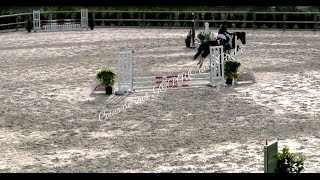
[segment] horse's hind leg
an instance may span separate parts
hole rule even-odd
[[[193,60],[196,60],[202,52],[203,51],[199,51],[194,55]]]
[[[196,60],[201,53],[202,52],[198,50],[198,52],[194,55],[193,60]]]
[[[204,60],[210,53],[210,49],[208,48],[206,49],[204,49],[204,51],[201,55],[200,59],[198,63],[200,65],[199,68],[201,68],[203,64]]]
[[[199,70],[202,66],[204,61],[204,59],[201,55],[199,62],[198,61],[199,66]]]
[[[202,61],[203,63],[204,58],[201,56],[197,64],[199,64],[197,65],[201,64]]]
[[[203,49],[203,45],[202,43],[199,47],[197,52],[194,56],[193,60],[196,60],[201,53],[202,53]]]

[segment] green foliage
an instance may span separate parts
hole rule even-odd
[[[289,152],[289,148],[288,147],[284,147],[282,150],[282,152],[278,153],[277,154],[278,165],[277,166],[276,173],[298,173],[304,170],[304,162],[306,158],[303,156],[298,157],[298,156]]]
[[[210,40],[210,35],[206,33],[203,31],[204,32],[200,32],[197,36],[197,37],[200,41],[202,43]]]
[[[260,28],[265,29],[267,29],[269,27],[264,24],[261,26],[260,27]]]
[[[15,13],[14,9],[8,8],[10,9],[4,9],[1,11],[1,15],[6,15],[15,14]]]
[[[304,27],[304,29],[312,29],[307,23]]]
[[[295,29],[299,29],[299,26],[296,24],[291,28]]]
[[[295,6],[276,6],[274,9],[275,12],[297,12],[298,10],[299,9]]]
[[[234,60],[228,60],[224,62],[224,76],[228,79],[235,79],[239,77],[240,73],[239,69],[240,69],[241,64],[240,61]]]
[[[114,85],[116,76],[115,72],[111,69],[107,69],[109,68],[101,70],[97,73],[96,77],[100,82],[102,85],[106,85],[110,86]]]
[[[185,27],[189,27],[188,23],[184,22],[182,26]]]
[[[180,27],[180,23],[176,21],[175,21],[173,25],[175,27]]]

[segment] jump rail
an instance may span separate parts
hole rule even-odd
[[[214,86],[218,83],[224,82],[224,59],[223,46],[214,46],[210,48],[210,58],[209,65],[207,69],[210,73],[204,73],[206,72],[195,74],[189,74],[177,75],[156,76],[146,77],[133,77],[133,60],[132,51],[126,52],[121,52],[117,54],[118,66],[117,74],[118,90],[129,92],[144,89],[149,89],[155,87],[160,87],[162,82],[168,82],[167,86],[174,87],[185,87],[195,85],[207,85],[209,84]],[[143,86],[137,86],[141,84]]]
[[[45,32],[52,31],[60,31],[73,30],[71,31],[77,30],[81,30],[85,29],[88,30],[88,9],[81,9],[81,19],[79,20],[69,19],[49,20],[41,20],[40,11],[33,11],[33,22],[34,32],[38,32],[45,31]]]

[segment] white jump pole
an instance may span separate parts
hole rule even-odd
[[[209,28],[209,23],[207,22],[205,22],[205,33],[209,35],[210,35]]]
[[[57,22],[56,20],[52,20],[44,26],[44,31],[48,31],[67,30],[80,30],[87,29],[88,31],[88,9],[81,9],[81,24],[73,24],[72,22],[68,22],[68,20],[61,25],[56,23]],[[41,24],[40,15],[40,11],[33,11],[33,20],[34,32],[40,32],[41,30]]]
[[[220,80],[220,82],[224,81],[224,59],[223,46],[210,46],[210,85],[212,86],[216,86],[215,81]],[[225,84],[225,82],[222,83]]]
[[[132,69],[133,59],[132,51],[128,51],[126,52],[121,52],[117,54],[118,66],[117,78],[118,84],[118,90],[121,91],[125,92],[129,92],[133,90],[133,73]]]
[[[83,28],[88,30],[88,9],[81,9],[81,27],[82,25],[81,30],[83,29]]]
[[[235,46],[234,55],[236,58],[237,54],[237,36],[235,36]]]
[[[41,28],[40,27],[41,20],[40,22],[40,11],[33,11],[33,22],[34,32],[40,32]]]
[[[118,53],[116,57],[118,61],[117,77],[118,85],[118,90],[115,94],[122,95],[125,93],[134,91],[134,84],[133,80],[142,80],[142,82],[135,82],[137,84],[156,83],[161,80],[162,82],[164,77],[167,80],[174,76],[165,76],[145,77],[139,77],[133,78],[133,51],[127,51]],[[187,81],[209,80],[211,86],[214,86],[221,83],[225,84],[224,79],[224,59],[223,46],[210,46],[210,74],[206,73],[202,73],[198,74],[199,77]],[[149,89],[154,87],[154,85],[150,87],[141,87],[138,89]],[[207,74],[210,76],[206,78]],[[187,85],[180,85],[183,86],[189,86]],[[214,83],[218,81],[217,84]]]

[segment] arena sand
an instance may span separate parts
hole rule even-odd
[[[197,49],[186,49],[184,41],[189,29],[173,29],[97,28],[92,31],[29,33],[22,31],[0,34],[0,103],[0,172],[183,172],[204,172],[263,173],[263,147],[266,140],[278,139],[280,151],[285,145],[289,147],[291,152],[307,156],[304,172],[320,172],[320,166],[320,97],[320,60],[320,32],[306,31],[255,31],[247,30],[247,44],[242,46],[244,51],[240,56],[242,67],[250,70],[256,77],[257,83],[232,86],[207,87],[203,86],[172,90],[161,93],[158,97],[124,110],[111,118],[99,120],[99,112],[113,110],[128,102],[145,95],[145,91],[119,96],[91,92],[96,73],[103,68],[111,68],[116,70],[116,55],[119,51],[134,49],[134,76],[172,75],[186,72],[191,68],[197,68],[196,61],[191,60]]]

